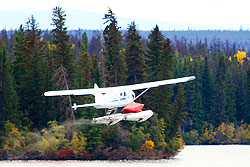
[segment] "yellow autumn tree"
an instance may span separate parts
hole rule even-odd
[[[249,60],[249,57],[246,56],[246,52],[242,51],[239,51],[238,49],[238,53],[233,56],[237,59],[237,61],[241,63],[239,64],[243,64],[245,59]],[[231,57],[229,59],[231,62]]]
[[[69,145],[70,145],[71,150],[73,151],[75,155],[82,155],[86,149],[87,141],[86,143],[87,139],[88,138],[84,137],[83,133],[79,131],[75,131],[74,133],[73,131],[73,136],[71,141]]]
[[[216,132],[215,133],[214,128],[212,124],[207,125],[204,129],[203,129],[201,134],[200,137],[200,142],[204,144],[210,144],[214,143],[216,139],[215,140]]]
[[[25,146],[25,139],[23,135],[22,137],[22,134],[18,128],[16,128],[14,124],[9,121],[7,121],[4,126],[6,132],[6,136],[3,136],[2,139],[3,146],[3,150],[6,151],[12,155],[17,155],[23,151]]]
[[[222,124],[217,128],[216,135],[216,141],[219,143],[231,143],[233,142],[234,130],[235,132],[234,124],[232,123],[226,123],[222,122]]]
[[[153,149],[153,148],[155,145],[153,141],[151,140],[147,140],[149,141],[145,141],[145,147],[149,150]]]
[[[147,140],[147,142],[146,140],[144,144],[143,144],[139,150],[139,154],[142,156],[146,155],[148,152],[152,151],[152,149],[153,149],[155,145],[153,141],[151,140]]]
[[[65,137],[66,137],[66,131],[64,126],[62,125],[58,125],[58,122],[56,121],[50,121],[49,123],[48,121],[49,129],[43,129],[42,132],[41,140],[37,142],[38,147],[38,151],[42,154],[40,155],[44,155],[47,153],[55,152],[59,150],[61,147],[65,147],[68,146],[69,142]]]

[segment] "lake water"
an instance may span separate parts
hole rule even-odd
[[[146,166],[153,167],[250,167],[250,146],[246,145],[222,145],[220,146],[186,146],[177,156],[172,159],[168,160],[161,160],[139,161],[0,161],[0,167],[36,167],[34,166],[41,167],[99,167],[97,166],[106,167],[148,167]]]

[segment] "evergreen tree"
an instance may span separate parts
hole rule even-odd
[[[149,43],[147,43],[148,51],[147,49],[146,60],[145,58],[146,62],[148,78],[147,80],[150,81],[156,81],[158,69],[159,59],[161,53],[163,37],[162,33],[159,30],[159,28],[157,24],[156,26],[149,36]]]
[[[51,50],[51,55],[49,55],[49,65],[51,68],[52,78],[53,80],[51,89],[57,90],[64,89],[72,89],[77,87],[76,80],[76,75],[75,68],[73,60],[74,60],[74,56],[71,47],[72,46],[70,42],[70,35],[67,34],[67,28],[65,24],[66,20],[66,16],[65,11],[63,11],[61,7],[54,7],[52,13],[52,24],[55,28],[51,31],[51,42],[50,46]],[[71,109],[71,97],[63,98],[58,97],[51,100],[54,105],[57,108],[55,114],[57,119],[59,119],[59,117],[62,122],[65,119],[69,119],[69,111],[71,110],[71,114],[73,118],[74,117],[73,110]],[[62,73],[66,81],[60,84],[55,83],[61,79],[56,77],[57,76],[56,71],[60,72],[63,68],[64,73],[63,71]],[[68,101],[68,102],[63,105],[62,104],[62,103]],[[68,86],[63,88],[63,86],[67,86],[66,85]]]
[[[52,21],[53,21],[52,25],[56,27],[51,31],[51,38],[54,49],[53,50],[53,58],[54,62],[53,65],[55,70],[59,68],[61,65],[68,71],[69,75],[69,79],[70,83],[72,82],[73,78],[74,70],[73,69],[73,58],[74,58],[70,51],[71,51],[70,37],[67,33],[67,27],[65,26],[66,16],[65,11],[63,11],[61,7],[55,7],[54,9],[53,7]]]
[[[104,24],[105,24],[109,23],[104,30],[103,33],[105,43],[104,44],[104,54],[103,52],[105,59],[105,72],[106,76],[104,76],[105,80],[104,81],[104,86],[108,86],[123,85],[125,84],[126,76],[126,66],[124,54],[121,48],[121,44],[122,38],[121,32],[119,31],[120,27],[118,27],[117,19],[111,9],[109,9],[107,14],[105,14],[104,20],[106,20]]]
[[[100,74],[98,70],[98,65],[97,63],[94,71],[94,68],[93,63],[88,51],[88,40],[87,35],[85,32],[82,36],[82,40],[80,43],[81,47],[79,55],[80,56],[78,60],[76,61],[77,65],[77,74],[78,84],[80,88],[84,88],[87,89],[94,86],[93,85],[92,74],[96,75],[94,79],[101,79],[96,77],[98,77],[98,73]],[[87,125],[83,127],[82,126],[82,130],[85,135],[86,135],[87,139],[87,150],[91,152],[93,152],[97,151],[97,147],[102,144],[101,139],[101,127],[97,125]],[[87,119],[90,120],[98,116],[97,110],[95,108],[91,107],[92,108],[82,108],[81,110],[81,114],[80,114],[83,119]],[[82,97],[78,97],[76,102],[79,103],[92,103],[95,101],[94,100],[93,96],[86,96],[88,97],[80,96]],[[97,72],[96,74],[93,72]]]
[[[135,22],[132,22],[128,29],[127,33],[125,34],[126,48],[125,52],[127,68],[127,76],[128,76],[126,84],[134,84],[139,83],[144,81],[144,71],[145,67],[144,62],[144,56],[143,58],[144,53],[141,40],[141,37],[136,29],[136,27]]]
[[[16,125],[20,126],[22,122],[21,117],[22,119],[22,115],[18,109],[18,98],[14,85],[14,79],[11,66],[11,62],[9,58],[7,56],[7,50],[6,46],[2,41],[0,38],[0,116],[1,120],[0,123],[0,127],[3,127],[4,123],[4,122],[8,120],[12,122]]]
[[[226,100],[225,96],[226,94],[225,83],[225,79],[226,67],[224,57],[224,55],[220,54],[218,56],[218,67],[215,79],[215,87],[216,87],[215,91],[214,102],[211,112],[213,123],[216,127],[220,125],[223,122],[228,122],[229,120],[227,115],[226,114],[226,108],[225,110],[226,104]]]
[[[193,117],[195,116],[195,112],[194,107],[196,105],[194,100],[195,88],[195,83],[193,80],[192,82],[188,82],[184,84],[185,93],[186,101],[186,109],[188,113],[184,127],[185,127],[184,130],[187,131],[188,131],[195,128],[196,124],[196,120]],[[193,69],[194,64],[192,58],[188,56],[187,56],[183,58],[183,75],[187,76],[194,75],[194,71]]]
[[[157,87],[153,93],[154,99],[155,99],[153,105],[153,110],[159,114],[159,116],[163,117],[166,122],[168,127],[169,118],[170,120],[171,118],[169,117],[172,109],[172,104],[171,100],[173,95],[173,86],[169,85],[167,86]],[[167,39],[162,42],[162,48],[161,53],[158,59],[157,73],[156,80],[164,80],[169,79],[173,77],[174,56],[173,49],[170,39],[167,38]]]
[[[205,58],[204,67],[202,75],[202,99],[204,110],[204,119],[208,122],[212,123],[211,120],[211,110],[213,103],[214,90],[213,83],[214,83],[212,74],[210,70],[209,62],[208,61],[208,57],[206,56]]]
[[[100,87],[102,87],[102,77],[100,69],[100,66],[97,55],[95,54],[92,55],[92,60],[93,66],[91,72],[91,74],[92,82],[95,83]]]
[[[202,98],[202,91],[201,93],[202,88],[201,73],[202,69],[202,65],[201,56],[199,55],[193,57],[193,75],[197,76],[196,77],[196,78],[193,82],[194,86],[194,90],[191,101],[191,106],[189,109],[189,113],[192,118],[193,122],[193,127],[198,130],[201,130],[201,128],[204,122],[204,112]]]
[[[31,17],[27,23],[27,27],[25,31],[26,33],[26,57],[27,55],[29,61],[27,71],[27,76],[28,78],[26,88],[29,90],[27,95],[29,98],[29,108],[27,108],[30,113],[29,112],[29,117],[34,124],[35,127],[39,127],[40,121],[41,121],[40,114],[43,112],[44,108],[44,97],[40,96],[45,92],[44,85],[45,87],[45,78],[43,69],[44,59],[44,42],[42,41],[41,30],[39,29],[33,16],[31,16]]]
[[[249,113],[250,109],[250,95],[249,97],[250,91],[250,65],[249,63],[246,73],[246,95],[247,93],[246,100],[246,107],[244,113],[241,114],[243,114],[242,116],[245,122],[250,123],[250,111]]]
[[[25,36],[25,32],[23,26],[21,25],[19,29],[15,34],[15,39],[14,54],[15,58],[13,63],[14,65],[14,76],[16,89],[19,99],[20,99],[19,108],[22,112],[24,111],[26,104],[24,96],[25,95],[27,90],[26,89],[27,73],[27,65],[28,59],[26,55],[26,49],[27,49]],[[25,113],[22,114],[26,115]]]
[[[184,88],[182,84],[180,84],[178,88],[178,92],[175,98],[175,100],[173,104],[173,110],[171,114],[171,126],[169,128],[168,132],[168,136],[175,136],[180,132],[180,128],[181,126],[185,121],[186,115],[187,117],[187,111],[186,113],[185,106],[186,102],[184,92]]]
[[[92,82],[90,82],[91,80],[91,75],[92,63],[91,58],[88,52],[88,40],[87,35],[85,32],[82,36],[82,42],[80,43],[81,47],[81,51],[79,54],[80,57],[79,58],[76,62],[77,70],[76,69],[77,75],[77,79],[79,84],[78,87],[84,89],[89,88],[93,86]]]
[[[235,71],[234,72],[233,79],[235,86],[235,95],[236,111],[236,118],[237,122],[239,122],[243,120],[245,115],[246,108],[248,103],[246,103],[246,101],[248,98],[248,96],[246,96],[248,92],[247,89],[249,87],[246,87],[246,74],[248,74],[250,70],[248,66],[246,73],[245,71],[237,60],[236,58],[231,62],[233,62],[233,66]]]
[[[15,79],[17,87],[17,92],[19,96],[20,100],[20,108],[25,118],[26,122],[24,122],[25,125],[30,126],[29,120],[34,123],[34,127],[39,127],[41,122],[40,115],[44,109],[44,97],[41,96],[45,89],[44,90],[45,83],[45,79],[43,71],[43,67],[44,63],[43,58],[44,44],[41,38],[41,30],[39,30],[35,20],[33,16],[31,16],[26,24],[26,28],[24,30],[21,25],[20,30],[16,34],[15,56],[14,67],[14,71]]]
[[[226,59],[225,62],[227,64],[225,76],[225,87],[226,93],[225,91],[226,104],[225,108],[226,112],[226,114],[228,117],[228,121],[232,123],[236,123],[236,111],[235,94],[235,85],[233,84],[232,77],[232,71],[231,62],[228,62],[230,61]]]
[[[149,41],[147,44],[148,49],[145,56],[146,74],[146,81],[156,81],[160,78],[157,78],[158,72],[159,62],[159,58],[161,54],[163,40],[163,36],[159,29],[158,25],[156,25],[156,27],[150,32],[152,33],[148,35]],[[147,104],[148,107],[149,105],[151,109],[154,109],[157,104],[154,94],[155,89],[154,91],[153,89],[151,90],[150,90],[145,94],[143,98],[143,102]],[[158,115],[162,117],[162,115],[160,114]],[[160,92],[160,90],[157,91]]]

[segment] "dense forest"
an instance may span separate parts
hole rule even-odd
[[[170,39],[167,35],[162,33],[157,25],[146,37],[142,37],[133,22],[129,25],[126,31],[121,31],[117,19],[111,9],[104,15],[103,22],[106,27],[103,32],[93,31],[91,37],[80,31],[68,32],[67,27],[66,13],[59,7],[55,7],[52,12],[52,23],[54,30],[41,31],[33,15],[18,30],[11,32],[2,29],[0,36],[0,153],[0,159],[109,159],[113,160],[128,159],[151,159],[168,158],[177,154],[185,144],[250,144],[250,96],[250,70],[249,59],[244,49],[239,45],[218,39],[210,41],[205,40],[189,41],[184,37]],[[182,84],[153,88],[138,100],[145,104],[145,108],[154,111],[154,116],[145,122],[121,122],[113,126],[91,124],[91,119],[103,115],[104,111],[93,108],[82,108],[75,111],[71,109],[72,103],[82,104],[94,102],[94,97],[88,96],[43,97],[43,93],[49,90],[55,90],[85,88],[92,88],[95,82],[101,87],[131,84],[188,76],[195,75],[196,80]]]

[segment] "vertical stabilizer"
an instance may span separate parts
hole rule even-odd
[[[100,92],[98,91],[99,89],[98,85],[95,83],[94,86],[95,94],[94,92],[95,99],[95,103],[101,102],[100,101]]]
[[[95,82],[94,87],[94,89],[98,89],[99,88],[97,84]]]

